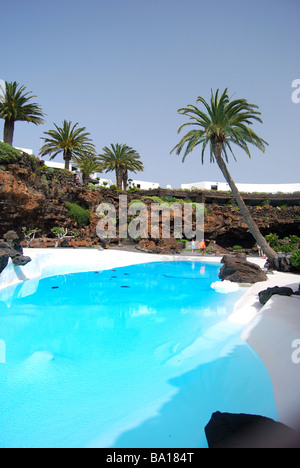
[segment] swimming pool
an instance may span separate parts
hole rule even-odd
[[[0,365],[0,447],[161,447],[207,447],[204,429],[214,411],[256,413],[277,419],[271,380],[261,360],[249,346],[239,338],[241,327],[226,320],[242,293],[219,294],[209,286],[218,279],[219,265],[191,262],[172,262],[143,264],[104,271],[71,274],[30,281],[0,292],[0,339],[5,345],[5,363]]]

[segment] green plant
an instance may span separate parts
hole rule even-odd
[[[21,159],[21,152],[10,145],[2,142],[0,142],[0,164],[11,164],[17,162]]]
[[[68,210],[70,218],[77,222],[79,226],[86,225],[89,221],[91,218],[91,214],[89,210],[85,209],[78,205],[74,203],[66,202],[66,206]]]
[[[286,253],[290,253],[293,249],[291,245],[292,244],[284,244],[286,245],[281,245],[280,250],[281,252]]]
[[[299,248],[295,250],[294,250],[291,257],[291,264],[296,270],[300,271],[300,250]]]
[[[289,238],[289,242],[290,244],[293,248],[297,248],[300,243],[300,237],[299,237],[295,235],[291,235]]]
[[[34,173],[36,171],[38,167],[38,163],[36,157],[34,155],[30,155],[31,167],[31,168]]]
[[[271,206],[271,202],[270,199],[268,199],[266,200],[262,202],[261,201],[261,206],[264,207],[269,207]]]
[[[25,227],[22,228],[22,229],[25,239],[25,240],[27,244],[27,248],[30,248],[31,243],[32,243],[35,238],[35,235],[40,232],[41,232],[41,229],[37,228],[31,230]]]
[[[102,172],[102,167],[96,154],[95,154],[88,152],[83,152],[78,156],[73,155],[73,161],[75,165],[75,166],[79,168],[81,173],[82,173],[84,186],[85,185],[86,185],[91,175],[100,172]]]
[[[99,187],[92,183],[88,183],[87,186],[88,189],[93,191],[98,190],[99,190]]]
[[[51,233],[58,237],[56,243],[55,248],[58,248],[60,243],[63,239],[72,238],[75,236],[68,236],[68,229],[66,228],[55,227],[51,229]]]
[[[270,234],[266,236],[266,240],[272,248],[277,247],[279,242],[279,238],[277,234],[274,234],[270,233]]]
[[[243,247],[239,245],[235,245],[231,248],[234,250],[240,251],[243,250]]]

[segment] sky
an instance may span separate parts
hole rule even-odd
[[[16,122],[14,146],[32,149],[37,156],[44,133],[67,120],[77,123],[89,132],[98,152],[112,143],[128,144],[140,154],[146,170],[131,177],[159,183],[162,188],[169,184],[176,189],[182,184],[203,181],[224,181],[218,166],[210,163],[208,153],[204,165],[201,164],[201,150],[196,148],[183,165],[181,156],[169,153],[179,141],[178,128],[188,120],[176,112],[190,103],[195,105],[198,95],[209,101],[211,90],[228,88],[229,95],[237,99],[242,97],[259,106],[264,124],[257,123],[252,127],[269,145],[264,154],[253,146],[250,159],[239,147],[235,152],[238,161],[230,160],[228,167],[235,181],[242,183],[300,183],[299,159],[300,103],[293,102],[293,82],[300,79],[299,41],[300,0],[58,0],[13,0],[1,3],[1,32],[0,79],[10,82],[16,81],[37,96],[34,100],[41,106],[46,115],[46,124],[38,126],[21,122]],[[4,121],[0,119],[0,139],[2,138]]]

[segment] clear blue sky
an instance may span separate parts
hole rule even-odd
[[[232,159],[229,168],[236,182],[278,183],[299,182],[300,130],[300,105],[292,102],[292,81],[300,78],[299,46],[300,42],[300,0],[50,0],[15,0],[1,3],[1,44],[0,79],[18,82],[34,93],[47,116],[45,125],[39,127],[20,122],[16,124],[14,145],[32,149],[38,154],[42,134],[53,127],[53,122],[60,124],[65,119],[78,122],[90,132],[98,151],[112,143],[124,143],[135,148],[141,154],[146,170],[135,178],[179,187],[181,183],[190,183],[203,180],[224,181],[218,167],[207,162],[202,167],[199,148],[182,164],[181,157],[168,154],[179,140],[177,130],[184,120],[176,111],[181,107],[195,103],[199,95],[209,99],[210,90],[229,88],[229,93],[259,105],[264,123],[255,126],[256,132],[270,144],[264,155],[253,147],[251,160],[237,148],[238,164]],[[3,131],[3,121],[0,121],[0,137]]]

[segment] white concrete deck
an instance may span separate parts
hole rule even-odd
[[[259,355],[263,361],[268,371],[273,383],[273,391],[280,421],[288,426],[298,430],[300,429],[300,324],[300,296],[285,297],[276,295],[271,298],[244,330],[241,336]]]

